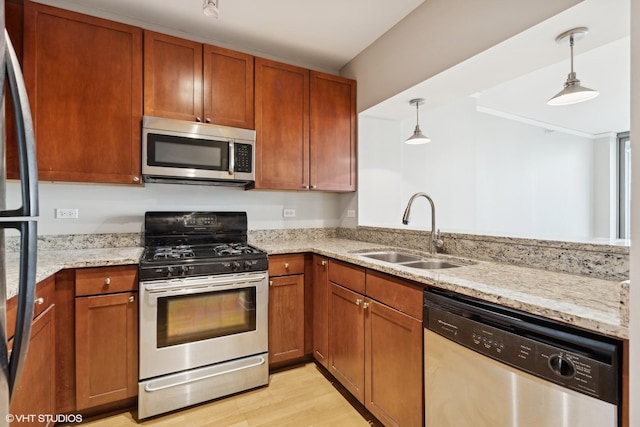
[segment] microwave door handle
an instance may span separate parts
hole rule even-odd
[[[228,171],[229,175],[234,175],[235,165],[235,146],[234,141],[230,141],[229,144],[229,167]]]
[[[17,136],[22,198],[22,207],[14,210],[0,212],[0,216],[9,217],[18,217],[25,216],[32,217],[38,215],[38,181],[34,131],[32,118],[25,86],[18,60],[6,30],[5,31],[6,46],[5,57],[7,79],[14,105],[13,106]]]

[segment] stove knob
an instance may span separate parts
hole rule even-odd
[[[241,266],[239,262],[233,262],[231,265],[232,270],[235,271],[239,271]]]
[[[170,266],[168,266],[166,272],[167,272],[167,276],[170,277],[173,275],[174,267]]]
[[[181,266],[181,271],[183,275],[187,275],[188,274],[190,270],[189,266],[183,265],[185,266]]]
[[[251,262],[249,261],[245,261],[244,264],[244,270],[250,270],[252,266]]]

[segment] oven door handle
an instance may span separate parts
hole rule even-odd
[[[151,294],[177,290],[201,290],[211,288],[219,288],[223,286],[229,286],[240,287],[247,284],[261,282],[266,278],[266,274],[252,274],[247,276],[219,277],[193,278],[180,279],[176,281],[172,281],[160,283],[143,284],[144,290]]]
[[[243,370],[263,365],[266,361],[264,357],[258,356],[256,362],[250,364],[237,367],[229,369],[219,372],[215,372],[208,375],[203,376],[170,383],[155,387],[152,387],[152,383],[145,385],[144,390],[147,392],[155,392],[163,390],[170,388],[184,385],[207,379],[222,375],[224,375]]]

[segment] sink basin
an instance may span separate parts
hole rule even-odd
[[[394,263],[400,263],[420,261],[422,257],[401,252],[393,251],[387,251],[383,252],[360,254],[365,257],[387,262]]]
[[[378,251],[380,252],[362,253],[361,256],[377,260],[396,264],[408,267],[420,269],[442,269],[460,267],[464,264],[459,264],[439,259],[425,258],[415,255],[397,251]]]
[[[417,261],[411,262],[401,263],[401,265],[408,267],[423,269],[442,269],[460,267],[463,265],[452,263],[447,261],[436,259],[423,259]]]

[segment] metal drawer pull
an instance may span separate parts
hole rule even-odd
[[[273,286],[273,282],[271,279],[269,282],[269,286]]]
[[[321,262],[321,266],[325,266],[327,265],[327,261],[326,260],[322,260]]]
[[[284,264],[284,268],[288,270],[289,268],[289,263],[285,262]]]
[[[35,300],[35,305],[40,305],[44,304],[44,300],[45,301],[43,297],[40,297]]]
[[[104,283],[106,285],[110,285],[111,281],[111,279],[112,278],[109,277],[105,278]]]
[[[227,374],[262,365],[265,361],[264,357],[259,357],[257,362],[247,365],[234,368],[220,372],[216,372],[211,374],[200,377],[187,379],[182,381],[177,382],[156,387],[152,387],[151,384],[147,384],[144,388],[146,392],[154,392],[195,382],[211,378],[218,376]]]
[[[359,299],[356,299],[355,303],[357,306],[361,306],[360,305],[363,301],[362,299],[358,298]]]
[[[135,296],[131,295],[133,296],[129,296],[129,302],[134,302],[135,300]]]
[[[363,308],[366,309],[370,306],[370,303],[368,302],[364,302],[363,304]]]

